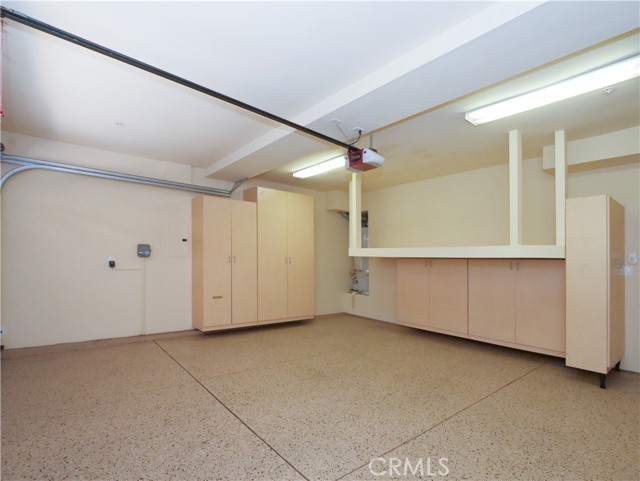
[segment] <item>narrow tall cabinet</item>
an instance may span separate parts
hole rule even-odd
[[[239,325],[257,323],[257,238],[256,207],[254,203],[231,200],[223,197],[202,196],[192,199],[192,315],[194,327],[204,331]]]
[[[256,187],[244,191],[244,200],[257,203],[258,247],[258,321],[294,320],[314,317],[315,305],[314,216],[314,199],[310,196],[260,187]]]
[[[624,263],[624,207],[608,196],[601,195],[588,197],[568,199],[566,203],[566,345],[566,365],[600,373],[601,387],[605,387],[606,374],[613,368],[618,368],[624,353],[624,327],[625,319],[624,278],[622,270]]]

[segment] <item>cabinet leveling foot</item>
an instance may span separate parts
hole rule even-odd
[[[600,386],[602,389],[606,389],[606,378],[607,374],[603,374],[601,373],[599,374],[600,378]],[[615,365],[613,369],[614,370],[619,372],[620,370],[620,365],[621,361],[618,361]]]

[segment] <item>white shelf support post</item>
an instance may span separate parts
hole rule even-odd
[[[522,139],[520,130],[511,130],[509,133],[509,184],[510,218],[510,246],[518,246],[522,244],[522,234],[523,230],[522,219],[522,154]]]
[[[352,173],[352,177],[350,182],[349,213],[349,245],[350,249],[360,249],[362,246],[362,241],[361,220],[362,216],[361,201],[361,178],[359,173]]]
[[[556,246],[565,246],[565,214],[566,192],[567,165],[566,152],[566,139],[564,130],[555,131],[555,207],[556,229]]]

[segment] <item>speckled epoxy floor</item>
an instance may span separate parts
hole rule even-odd
[[[640,480],[640,375],[623,371],[610,373],[607,390],[599,390],[597,375],[564,367],[563,360],[414,330],[346,315],[334,315],[306,322],[206,335],[187,336],[132,343],[108,345],[3,359],[2,364],[2,479],[167,480],[322,480],[421,479],[475,480]]]

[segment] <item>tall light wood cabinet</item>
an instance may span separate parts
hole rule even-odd
[[[257,246],[256,207],[253,203],[237,201],[221,197],[202,196],[192,199],[192,315],[194,327],[204,331],[232,325],[257,323]]]
[[[557,355],[563,355],[565,351],[565,268],[563,260],[545,259],[469,259],[469,332],[470,336],[536,351]]]
[[[313,317],[315,309],[314,213],[314,199],[310,196],[260,187],[248,189],[244,193],[244,199],[257,203],[258,247],[258,321],[263,322],[278,320],[293,320]]]
[[[567,352],[566,361],[567,366],[593,371],[601,374],[601,387],[605,388],[605,376],[613,367],[618,368],[624,353],[624,336],[625,310],[623,265],[625,253],[624,240],[624,207],[608,196],[602,195],[589,197],[568,199],[566,203],[566,282],[567,296],[566,317]]]
[[[231,200],[231,231],[232,247],[231,251],[232,283],[232,324],[238,324],[257,323],[257,210],[255,205],[249,202]]]
[[[315,270],[314,199],[310,196],[292,193],[287,193],[287,248],[288,252],[287,277],[287,314],[289,318],[312,317],[315,312]]]
[[[397,319],[400,324],[426,328],[443,332],[467,334],[467,259],[397,259]]]

